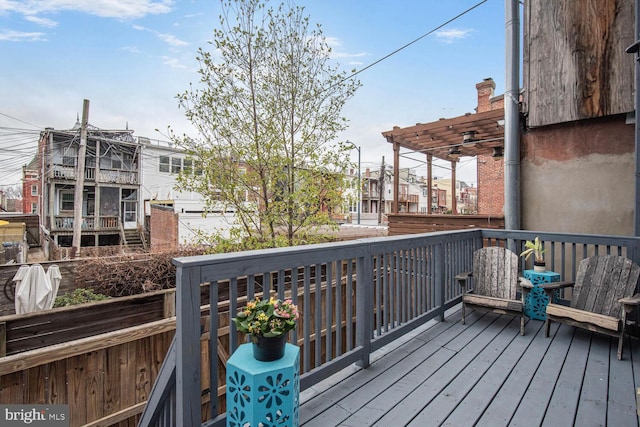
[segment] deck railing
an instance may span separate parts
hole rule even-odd
[[[443,232],[369,239],[346,242],[176,259],[177,273],[177,289],[176,302],[177,322],[176,336],[157,379],[140,422],[141,426],[224,425],[225,419],[224,408],[220,405],[216,391],[223,389],[224,374],[217,363],[221,345],[218,336],[219,328],[229,328],[229,347],[233,352],[242,341],[230,320],[248,300],[262,293],[276,292],[279,298],[290,297],[301,306],[302,320],[290,338],[301,347],[301,390],[306,389],[353,363],[367,368],[371,353],[431,319],[444,319],[444,311],[460,302],[461,290],[454,280],[455,273],[471,270],[473,252],[483,246],[505,245],[519,254],[524,240],[540,236],[547,248],[547,268],[561,274],[563,280],[573,280],[579,260],[594,254],[620,254],[639,262],[640,238],[477,229],[465,231]],[[219,286],[229,286],[230,308],[228,313],[217,313]],[[209,305],[202,307],[200,287],[204,283],[210,283]],[[203,362],[201,354],[208,354]],[[522,260],[522,270],[527,267]]]
[[[115,216],[100,216],[98,222],[99,226],[96,228],[96,218],[92,216],[82,216],[82,230],[86,231],[117,230],[120,224],[119,217]],[[70,216],[54,216],[54,224],[53,231],[72,231],[74,224],[74,217]]]

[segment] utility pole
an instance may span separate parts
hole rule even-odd
[[[379,184],[379,192],[378,215],[378,225],[382,225],[382,215],[384,212],[384,191],[385,169],[385,161],[383,155],[382,162],[380,171]]]
[[[72,251],[71,249],[72,259],[80,255],[82,224],[82,208],[84,181],[87,134],[89,107],[89,100],[85,99],[83,103],[83,110],[80,134],[80,140],[76,168],[76,177],[74,197],[74,211],[73,234]]]

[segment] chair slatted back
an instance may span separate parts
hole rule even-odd
[[[620,298],[632,296],[635,292],[640,274],[640,267],[629,259],[621,256],[609,255],[605,256],[593,256],[582,260],[579,264],[570,307],[586,311],[619,318],[621,314],[621,304],[617,303]]]
[[[474,288],[474,293],[480,295],[508,299],[516,299],[518,272],[518,258],[515,253],[507,249],[500,247],[486,247],[478,250],[474,252],[473,268]]]

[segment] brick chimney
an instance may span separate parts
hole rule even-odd
[[[492,110],[490,99],[494,96],[495,83],[492,78],[485,78],[482,82],[476,84],[478,103],[477,109],[477,113],[488,111]]]

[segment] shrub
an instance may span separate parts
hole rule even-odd
[[[105,300],[111,298],[106,295],[95,293],[90,289],[82,288],[77,288],[73,292],[56,297],[54,307],[62,307],[75,305],[89,302]]]

